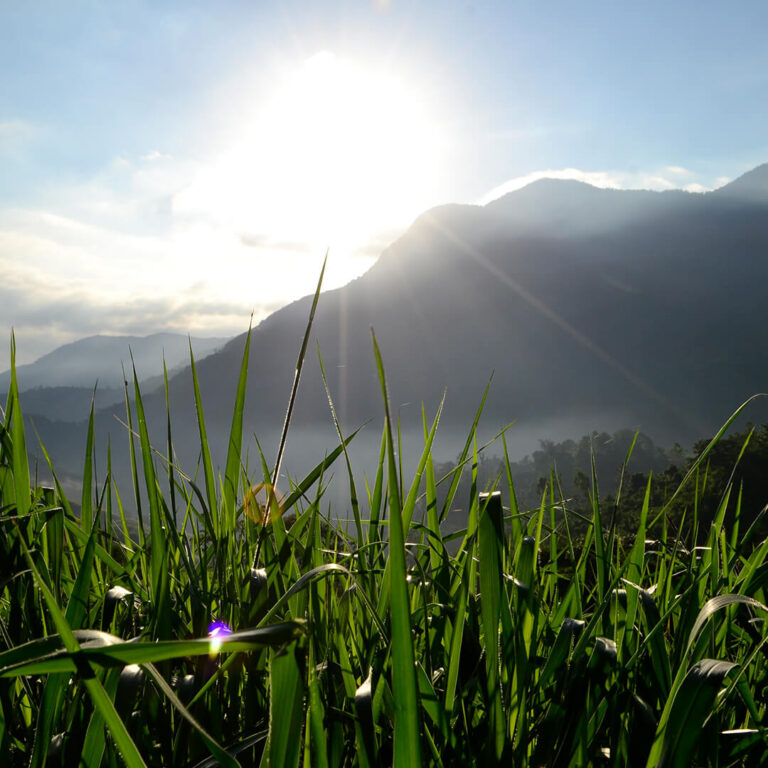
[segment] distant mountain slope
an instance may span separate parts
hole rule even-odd
[[[37,417],[42,416],[51,421],[80,422],[89,414],[91,404],[95,396],[95,409],[106,409],[125,400],[125,388],[106,388],[100,387],[96,389],[84,387],[42,387],[23,391],[23,412],[27,415]],[[0,402],[4,402],[5,393],[0,393]]]
[[[768,166],[761,167],[716,192],[705,194],[605,190],[570,181],[541,180],[484,207],[451,205],[425,212],[364,276],[321,297],[294,421],[296,426],[329,425],[328,405],[314,349],[317,341],[342,424],[349,430],[370,419],[381,420],[382,409],[369,328],[374,328],[383,353],[394,412],[402,414],[405,426],[419,424],[422,401],[433,414],[445,387],[448,394],[442,429],[468,427],[489,377],[494,373],[485,422],[495,427],[515,420],[530,433],[546,423],[546,437],[557,439],[595,429],[641,428],[658,442],[691,441],[711,432],[751,393],[768,390],[768,301]],[[246,435],[276,432],[281,424],[310,302],[307,297],[273,314],[252,331]],[[213,449],[224,451],[244,338],[239,336],[197,365]],[[196,461],[196,426],[189,370],[171,379],[174,432],[182,461]],[[147,412],[161,442],[165,401],[160,395],[146,398]],[[101,425],[114,424],[114,418],[104,413]]]
[[[92,390],[98,381],[100,388],[123,388],[122,363],[130,373],[131,353],[141,380],[163,375],[163,356],[170,371],[189,364],[189,339],[185,334],[159,333],[144,337],[134,336],[110,336],[98,335],[85,338],[58,348],[30,364],[18,366],[17,373],[20,390],[47,387],[84,387]],[[190,339],[196,356],[202,357],[221,347],[228,341],[224,338],[196,338]],[[0,392],[7,391],[10,380],[10,371],[0,372]]]
[[[720,197],[729,198],[743,202],[760,203],[768,203],[768,162],[746,173],[732,182],[717,190],[714,194]]]
[[[762,202],[768,183],[765,167],[754,172],[763,186],[739,180],[711,195],[605,190],[574,182],[542,180],[487,206],[445,206],[426,213],[359,280],[321,297],[315,331],[339,408],[354,424],[379,413],[378,388],[372,363],[370,327],[374,326],[382,348],[395,404],[426,400],[434,407],[445,386],[457,418],[467,418],[476,405],[485,380],[496,371],[488,410],[499,420],[612,410],[632,424],[678,431],[683,437],[702,433],[750,393],[768,387],[768,306],[764,299],[768,275],[768,198]],[[308,298],[276,312],[254,331],[251,393],[256,423],[266,424],[280,414],[308,309]],[[233,380],[242,340],[236,340],[200,365],[201,385],[214,393]],[[306,419],[326,419],[327,405],[315,364],[311,364],[302,391],[298,410]],[[186,387],[183,375],[174,386]]]

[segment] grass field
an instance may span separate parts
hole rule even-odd
[[[721,508],[700,546],[666,532],[666,507],[650,507],[650,485],[633,537],[618,536],[610,509],[601,509],[594,475],[591,514],[577,518],[587,533],[575,541],[571,503],[550,484],[536,510],[518,509],[515,500],[476,486],[478,447],[473,424],[454,472],[436,478],[431,450],[440,415],[424,416],[424,447],[417,467],[401,466],[397,427],[388,411],[384,367],[373,339],[382,387],[383,424],[380,461],[365,478],[353,477],[348,456],[355,442],[338,427],[339,444],[308,476],[272,494],[269,489],[280,472],[263,461],[257,477],[249,476],[241,462],[248,345],[234,400],[230,447],[222,473],[215,473],[208,449],[203,406],[197,393],[201,461],[191,477],[166,459],[173,454],[170,426],[166,446],[150,446],[138,384],[128,411],[135,495],[122,500],[108,477],[96,486],[93,469],[93,416],[84,443],[83,491],[77,516],[60,487],[38,488],[30,478],[21,406],[14,377],[0,427],[0,760],[3,765],[139,765],[406,766],[417,765],[614,766],[759,765],[768,761],[766,631],[767,542],[740,528],[739,503],[733,525],[724,526],[725,507],[740,488],[723,487]],[[330,518],[323,497],[327,472],[333,463],[349,486],[348,526]],[[464,530],[444,537],[440,521],[455,505],[468,509]],[[682,482],[697,489],[706,475],[706,450]],[[455,498],[461,472],[473,478],[470,498]],[[138,504],[139,535],[131,535],[124,511]],[[695,529],[696,493],[687,515]],[[652,524],[662,535],[647,539]]]

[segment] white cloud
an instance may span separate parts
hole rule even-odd
[[[200,210],[179,210],[176,202],[207,167],[200,161],[179,160],[155,151],[139,158],[117,157],[95,177],[81,184],[63,186],[51,193],[44,207],[0,207],[0,371],[8,367],[7,339],[13,326],[17,332],[19,362],[27,362],[61,344],[95,333],[149,333],[165,330],[222,336],[246,330],[253,311],[256,324],[280,306],[313,291],[324,252],[303,240],[287,241],[282,231],[271,232],[267,223],[251,240],[229,222]],[[367,243],[376,239],[375,231],[350,254],[331,253],[325,287],[335,287],[367,269],[375,257]]]
[[[141,159],[145,161],[149,162],[157,160],[168,160],[172,159],[170,155],[162,153],[156,150],[153,150],[143,155]]]
[[[679,176],[688,177],[692,175],[691,171],[681,166],[674,165],[670,165],[665,168],[666,173],[675,176]]]
[[[585,171],[574,168],[556,170],[552,169],[532,172],[523,176],[513,178],[495,187],[487,193],[477,203],[483,205],[504,195],[522,188],[538,180],[546,178],[552,179],[575,180],[603,188],[621,188],[622,184],[619,174],[601,171],[595,172]]]

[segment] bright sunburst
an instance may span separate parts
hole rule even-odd
[[[330,246],[337,258],[352,255],[353,251],[369,248],[371,240],[406,224],[425,207],[434,204],[440,181],[441,132],[422,97],[394,72],[370,69],[324,51],[310,58],[278,80],[271,94],[245,119],[240,136],[226,155],[216,160],[176,201],[178,210],[206,214],[226,223],[250,244],[281,249],[299,248],[317,253]]]

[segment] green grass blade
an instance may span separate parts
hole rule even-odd
[[[350,489],[350,503],[352,510],[357,533],[357,544],[358,548],[362,547],[364,543],[363,530],[359,507],[358,496],[354,479],[350,458],[345,444],[341,426],[337,417],[336,411],[331,393],[329,388],[318,343],[318,357],[322,379],[329,405],[335,429],[340,442],[344,447],[344,453]],[[362,568],[362,559],[360,562]]]
[[[87,669],[81,680],[86,688],[96,709],[100,714],[112,734],[116,745],[129,768],[138,768],[146,765],[135,744],[118,714],[111,699],[98,679]],[[53,594],[38,570],[24,540],[20,539],[25,556],[66,650],[70,654],[77,654],[80,650],[78,642],[64,615],[61,611]]]
[[[289,768],[297,765],[301,743],[300,739],[302,720],[303,686],[295,646],[293,645],[282,651],[273,653],[270,668],[270,701],[268,751],[268,766]]]
[[[144,473],[150,512],[150,561],[152,596],[152,625],[154,637],[161,639],[170,638],[170,600],[168,554],[159,498],[159,492],[146,420],[137,374],[133,366],[135,400]]]
[[[484,631],[487,687],[487,702],[490,709],[490,734],[489,747],[493,748],[493,759],[500,760],[503,752],[505,737],[505,726],[502,705],[502,697],[499,664],[499,625],[501,614],[501,601],[503,581],[502,562],[504,542],[503,515],[500,491],[489,494],[481,494],[479,503],[480,509],[478,528],[478,541],[480,566],[481,614]]]
[[[222,748],[219,744],[203,727],[184,705],[154,665],[149,662],[143,665],[147,673],[175,708],[199,734],[215,759],[218,765],[225,766],[229,768],[239,768],[239,762]]]
[[[648,764],[657,765],[661,768],[684,768],[692,764],[694,751],[701,741],[701,729],[704,723],[713,713],[716,698],[723,684],[725,677],[737,666],[730,662],[708,659],[704,659],[691,668],[675,696],[668,722],[664,731],[659,762],[650,762],[656,758],[652,751]]]
[[[216,488],[210,451],[207,434],[195,361],[190,339],[189,348],[191,370],[201,452],[201,459],[203,467],[207,503],[210,523],[214,526],[211,532],[215,539],[219,537]]]
[[[372,330],[374,350],[384,404],[387,435],[388,491],[390,507],[390,542],[389,559],[390,583],[389,587],[392,635],[393,692],[395,704],[394,741],[394,765],[421,765],[420,726],[420,716],[415,669],[415,661],[410,622],[410,606],[406,578],[405,555],[405,539],[399,502],[398,479],[392,436],[392,427],[387,389],[382,359],[375,335]]]
[[[10,352],[11,376],[6,415],[6,419],[10,421],[10,435],[12,442],[11,464],[15,494],[15,502],[18,516],[23,516],[28,513],[31,505],[31,491],[23,416],[19,398],[15,359],[16,349],[15,338],[12,333]]]
[[[308,320],[294,373],[294,377],[279,444],[273,477],[274,483],[278,482],[282,459],[299,385],[302,370],[312,326],[319,299],[328,257],[328,253],[326,252],[312,303]]]
[[[239,375],[229,439],[223,490],[222,511],[222,526],[221,535],[227,536],[234,531],[241,462],[243,423],[243,415],[245,403],[251,334],[250,326],[246,338],[243,356]]]
[[[93,523],[92,516],[92,504],[93,492],[92,487],[93,475],[94,441],[94,421],[95,401],[96,391],[94,390],[89,415],[83,473],[81,500],[81,525],[86,532],[89,532]]]

